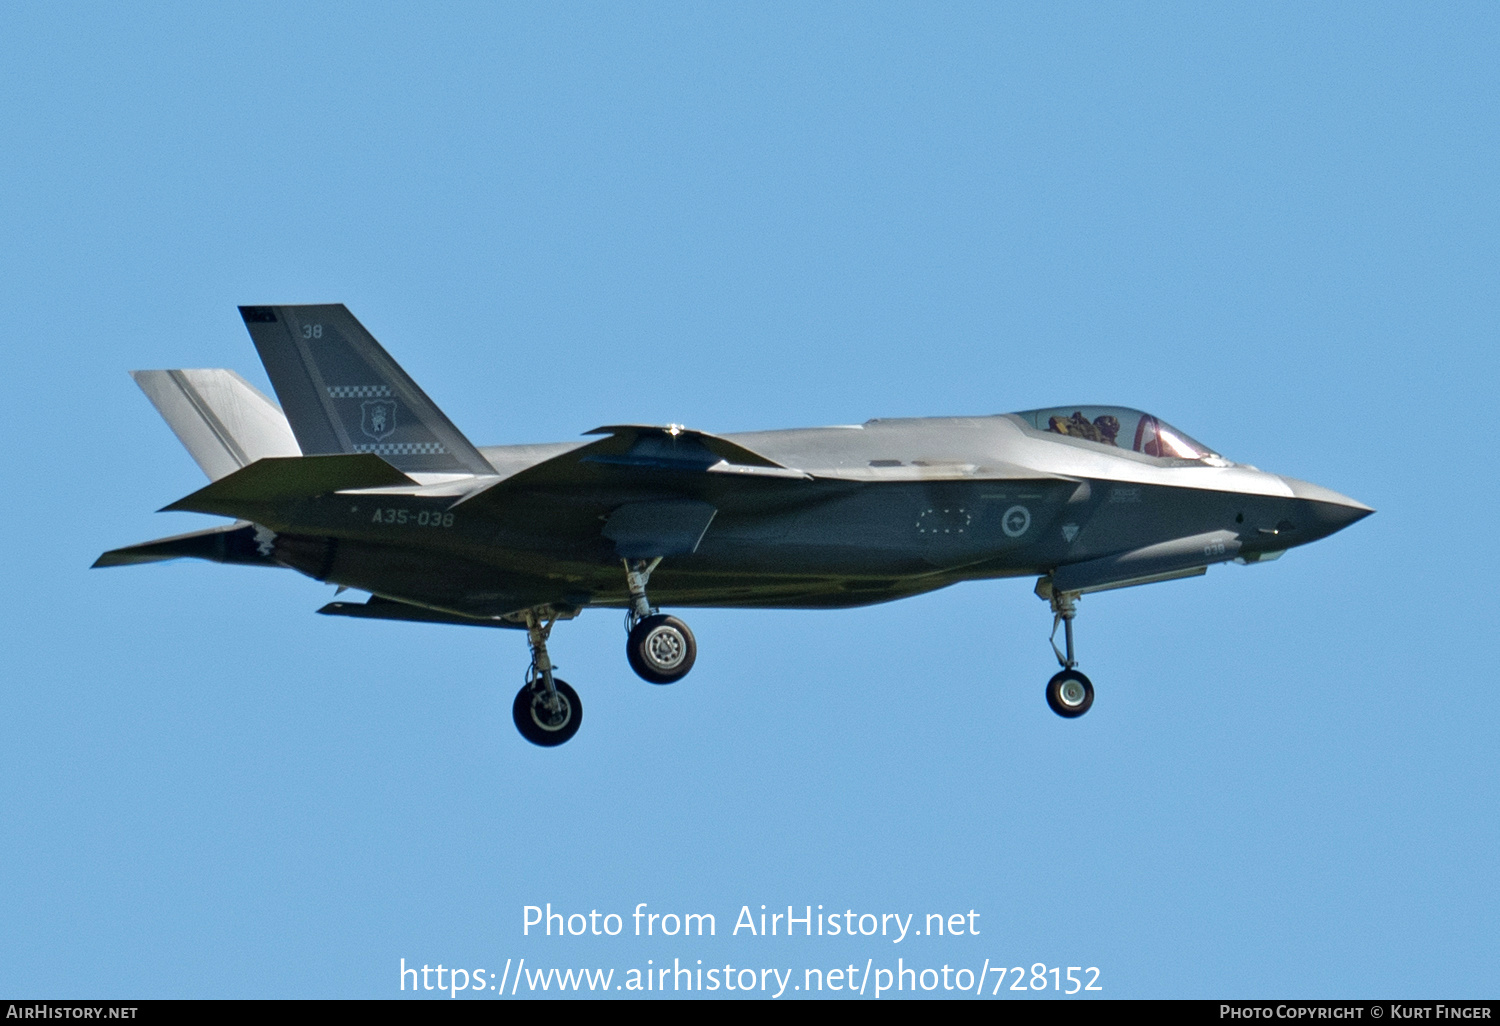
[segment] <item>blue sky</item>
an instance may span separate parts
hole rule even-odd
[[[1500,904],[1495,643],[1495,440],[1500,19],[1492,5],[459,5],[9,5],[0,14],[0,257],[9,483],[0,551],[0,993],[46,996],[393,996],[406,964],[641,967],[679,960],[744,967],[1097,965],[1106,996],[1494,996]],[[1147,408],[1233,458],[1352,494],[1380,513],[1274,564],[1085,598],[1077,626],[1083,666],[1100,690],[1088,717],[1064,723],[1044,706],[1050,617],[1025,580],[972,584],[886,606],[839,613],[692,611],[700,656],[691,678],[655,689],[628,672],[617,612],[593,611],[555,631],[552,656],[588,704],[585,727],[569,746],[545,752],[519,740],[508,714],[527,656],[514,633],[315,617],[332,590],[300,576],[190,562],[90,572],[99,551],[208,524],[210,518],[151,512],[201,485],[200,473],[125,374],[129,368],[231,366],[267,388],[236,303],[345,302],[471,438],[481,444],[569,439],[601,423],[673,421],[718,432],[1103,402]],[[728,933],[742,905],[899,914],[978,911],[979,937],[753,939]],[[523,906],[715,913],[714,939],[522,937]]]

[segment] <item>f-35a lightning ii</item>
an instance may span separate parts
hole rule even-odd
[[[977,417],[872,420],[860,425],[717,435],[673,425],[610,425],[587,432],[598,440],[475,448],[342,305],[240,307],[282,408],[229,370],[137,371],[133,376],[210,479],[211,484],[164,508],[234,517],[233,524],[105,552],[96,567],[193,557],[224,563],[288,567],[316,579],[371,593],[366,603],[332,602],[318,611],[329,615],[524,629],[532,661],[512,710],[524,738],[545,747],[567,742],[581,725],[582,705],[575,690],[554,675],[546,646],[553,625],[593,606],[627,610],[629,665],[652,684],[677,682],[693,667],[697,645],[686,624],[658,607],[839,608],[890,601],[970,580],[1033,575],[1053,614],[1052,647],[1062,668],[1046,685],[1046,701],[1060,717],[1079,717],[1093,704],[1094,686],[1076,667],[1072,627],[1079,595],[1202,574],[1212,563],[1259,563],[1340,530],[1373,510],[1325,488],[1230,461],[1154,416],[1128,408],[1081,405]]]

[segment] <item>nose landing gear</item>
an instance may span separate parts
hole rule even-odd
[[[1092,684],[1085,675],[1075,669],[1066,669],[1054,676],[1047,684],[1046,697],[1049,707],[1057,714],[1065,718],[1075,718],[1081,716],[1088,711],[1094,701],[1094,690]]]
[[[678,618],[661,614],[651,605],[646,595],[646,586],[651,573],[661,561],[659,557],[647,563],[643,560],[625,560],[625,567],[631,603],[627,615],[628,636],[626,649],[629,666],[643,679],[654,684],[670,684],[686,676],[696,660],[696,642],[691,630]]]
[[[1046,699],[1049,706],[1056,714],[1065,718],[1075,718],[1081,716],[1091,708],[1094,698],[1094,688],[1089,678],[1076,669],[1077,661],[1074,656],[1073,620],[1076,615],[1077,594],[1052,592],[1048,578],[1038,583],[1037,595],[1048,599],[1054,612],[1054,622],[1049,641],[1062,668],[1061,672],[1053,676],[1046,686]],[[1057,648],[1055,638],[1060,622],[1064,628],[1065,653]]]

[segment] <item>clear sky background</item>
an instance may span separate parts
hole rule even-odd
[[[1487,996],[1500,989],[1495,553],[1500,15],[1494,5],[318,5],[8,5],[0,11],[0,358],[7,500],[0,507],[0,992],[7,996],[393,996],[400,964],[640,967],[674,959],[739,967],[1097,965],[1106,996]],[[582,732],[557,751],[526,745],[509,718],[528,655],[519,633],[319,618],[332,589],[297,575],[190,562],[91,572],[99,551],[219,522],[152,511],[202,485],[202,475],[125,373],[136,367],[233,367],[269,391],[235,304],[345,302],[477,444],[565,440],[601,423],[673,421],[716,432],[1103,402],[1147,408],[1233,458],[1328,486],[1378,508],[1377,516],[1275,563],[1085,598],[1078,622],[1079,654],[1099,693],[1086,718],[1063,722],[1045,707],[1050,613],[1024,580],[971,584],[891,605],[841,612],[690,611],[700,660],[682,684],[656,689],[627,669],[618,611],[591,611],[553,633],[553,657],[587,703]],[[887,939],[727,937],[741,905],[883,913],[978,911],[980,937]],[[713,940],[522,938],[522,905],[715,913]]]

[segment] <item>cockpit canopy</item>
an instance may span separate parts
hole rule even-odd
[[[1130,408],[1102,406],[1071,406],[1022,412],[1016,415],[1034,428],[1102,445],[1127,449],[1152,457],[1179,460],[1220,460],[1219,454],[1150,414]]]

